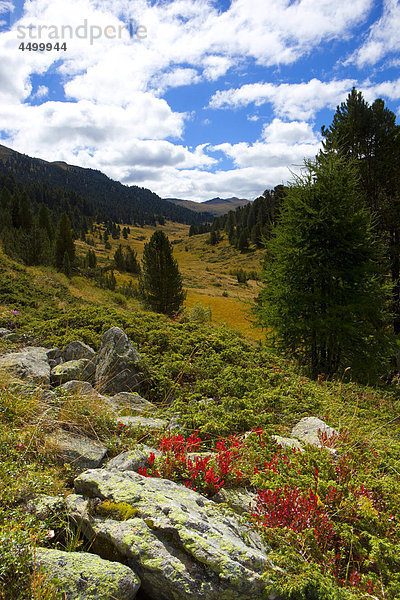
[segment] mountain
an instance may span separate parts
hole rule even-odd
[[[90,202],[99,221],[110,220],[121,223],[144,225],[153,224],[166,218],[178,222],[190,224],[198,224],[205,221],[210,221],[209,211],[198,212],[162,199],[158,195],[147,189],[136,186],[127,186],[111,179],[100,171],[71,165],[61,161],[51,162],[36,158],[32,158],[4,146],[0,145],[0,174],[13,176],[16,180],[25,186],[40,184],[47,187],[60,189],[73,192]]]
[[[234,210],[240,206],[246,205],[251,201],[247,199],[242,199],[234,197],[223,199],[218,197],[199,203],[187,200],[172,198],[166,198],[165,200],[178,206],[185,207],[193,211],[200,212],[207,212],[214,216],[221,216],[227,213],[231,210]]]

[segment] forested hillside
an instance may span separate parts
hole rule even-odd
[[[72,192],[84,198],[92,205],[93,214],[98,222],[109,220],[119,223],[145,225],[160,222],[167,218],[177,222],[191,224],[206,221],[212,218],[208,213],[196,213],[186,208],[177,206],[162,199],[156,194],[147,189],[135,186],[126,186],[110,179],[104,174],[99,171],[69,165],[62,162],[51,163],[40,159],[31,158],[0,145],[0,173],[4,175],[12,175],[19,182],[26,186],[37,184],[59,189],[60,187],[66,192]]]

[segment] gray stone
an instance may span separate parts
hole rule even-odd
[[[27,379],[36,384],[44,384],[48,385],[50,382],[50,368],[47,357],[47,349],[39,347],[27,347],[18,352],[7,354],[0,357],[0,369],[6,370],[23,379]]]
[[[66,431],[58,430],[46,438],[46,446],[53,451],[58,458],[64,462],[70,463],[79,468],[84,469],[96,468],[100,465],[107,452],[107,448],[102,444],[84,436],[79,436]]]
[[[140,444],[132,450],[124,452],[110,460],[105,464],[104,468],[109,469],[116,469],[120,471],[137,471],[150,465],[149,457],[153,453],[157,459],[161,456],[161,452],[156,449],[143,444]]]
[[[90,383],[85,381],[79,380],[69,380],[60,386],[63,391],[73,394],[76,394],[84,396],[97,396],[98,394],[94,389]]]
[[[104,560],[93,554],[81,552],[65,552],[53,549],[35,548],[34,557],[35,566],[41,567],[49,582],[54,580],[57,588],[66,600],[133,600],[140,586],[140,580],[130,568],[119,563]]]
[[[49,518],[57,515],[61,513],[65,507],[65,499],[61,496],[51,496],[42,494],[35,497],[28,501],[27,506],[28,511],[36,516],[40,520],[45,520]]]
[[[290,438],[277,435],[272,435],[272,437],[277,444],[282,447],[285,447],[293,449],[293,448],[297,449],[301,451],[304,451],[304,445],[297,439]]]
[[[51,368],[53,368],[62,362],[61,351],[57,348],[52,348],[47,351],[47,357]]]
[[[88,381],[93,380],[95,371],[94,363],[88,359],[84,358],[77,360],[73,360],[59,364],[51,370],[51,381],[53,385],[60,385],[71,380],[79,380]]]
[[[234,510],[240,514],[247,512],[249,512],[251,506],[255,504],[257,496],[254,492],[249,491],[244,488],[230,489],[226,489],[222,488],[217,494],[212,497],[212,501],[219,503],[226,503]]]
[[[137,428],[152,429],[160,430],[168,428],[168,421],[162,419],[154,418],[139,416],[120,416],[116,418],[116,423],[119,424],[120,423],[126,426]]]
[[[143,477],[131,471],[121,472],[98,469],[84,472],[75,481],[75,488],[78,495],[69,495],[66,501],[68,513],[80,525],[83,532],[93,543],[93,549],[100,554],[114,553],[115,557],[129,565],[140,577],[144,591],[154,600],[265,600],[263,575],[267,568],[274,568],[260,539],[229,509],[221,507],[192,490],[168,480]],[[125,520],[116,519],[115,514],[103,515],[108,503],[100,504],[99,499],[132,506],[132,517]]]
[[[318,418],[314,417],[305,417],[298,422],[293,428],[290,435],[304,442],[314,446],[321,447],[319,433],[325,433],[329,437],[334,434],[338,434],[338,432],[326,424],[325,422]]]
[[[67,362],[73,360],[87,359],[90,360],[94,359],[96,353],[91,347],[80,341],[75,341],[70,343],[63,349],[61,354],[63,361]]]
[[[131,410],[139,412],[155,411],[157,408],[154,404],[143,398],[139,395],[134,393],[125,392],[121,392],[113,395],[113,400],[118,402],[124,405]]]
[[[106,394],[113,394],[124,391],[130,392],[138,385],[139,379],[138,365],[140,360],[140,356],[123,331],[117,327],[113,327],[104,334],[101,347],[98,354],[96,366],[95,383],[100,392]]]

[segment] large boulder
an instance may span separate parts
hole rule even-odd
[[[51,371],[51,383],[54,385],[60,385],[72,380],[77,380],[90,381],[94,379],[95,369],[95,365],[91,360],[84,358],[77,360],[73,360],[56,365]]]
[[[98,469],[84,472],[75,481],[76,495],[71,495],[66,499],[68,514],[79,524],[83,532],[92,542],[92,548],[100,555],[122,561],[133,569],[141,579],[143,591],[153,600],[254,600],[265,600],[265,582],[262,576],[266,569],[273,568],[268,558],[268,552],[256,534],[239,521],[238,517],[228,509],[217,505],[194,491],[168,480],[144,477],[131,471],[120,472]]]
[[[95,379],[95,383],[100,392],[106,394],[113,394],[125,391],[131,392],[139,382],[139,377],[138,364],[140,360],[139,354],[126,335],[119,327],[113,327],[103,335],[102,344],[97,357]]]
[[[67,345],[62,351],[61,355],[64,362],[67,362],[73,360],[87,359],[90,360],[94,359],[96,353],[91,347],[80,341],[74,341]]]
[[[18,352],[7,354],[0,357],[0,369],[6,370],[23,379],[26,379],[36,384],[43,384],[48,385],[50,382],[50,367],[47,355],[48,349],[39,347],[27,347]]]
[[[140,580],[130,568],[119,563],[104,560],[93,554],[82,552],[65,552],[53,549],[41,548],[35,548],[34,557],[35,566],[41,568],[49,582],[53,581],[65,600],[133,600],[140,586]]]
[[[53,433],[46,438],[46,446],[60,461],[72,464],[81,469],[89,469],[99,467],[107,452],[107,448],[102,444],[85,436],[76,435],[66,431],[60,430]]]
[[[321,446],[320,436],[325,434],[328,438],[339,433],[320,419],[315,417],[305,417],[298,422],[293,428],[291,432],[291,436],[311,445],[319,447]]]

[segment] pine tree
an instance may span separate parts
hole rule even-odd
[[[115,265],[115,266],[120,272],[125,271],[125,259],[123,254],[122,247],[120,244],[115,252],[113,257]]]
[[[186,295],[183,289],[181,276],[177,262],[173,257],[171,244],[164,232],[158,230],[152,236],[149,242],[145,244],[142,263],[142,274],[140,280],[140,289],[142,296],[153,310],[169,315],[178,314],[181,309]]]
[[[267,246],[267,257],[263,273],[264,288],[260,295],[259,318],[268,329],[269,340],[308,364],[314,377],[322,372],[329,375],[349,366],[357,376],[372,377],[378,368],[384,369],[383,356],[390,348],[386,332],[386,310],[387,290],[377,272],[378,251],[373,236],[370,214],[362,201],[354,168],[331,152],[312,163],[307,163],[308,171],[303,177],[297,179],[289,191],[281,216],[280,222]]]
[[[140,265],[137,258],[137,253],[132,248],[128,247],[126,251],[125,260],[125,267],[127,272],[133,274],[139,274],[141,270]]]
[[[322,132],[325,138],[324,147],[327,152],[335,151],[348,162],[354,161],[359,175],[359,187],[373,213],[382,237],[387,242],[385,248],[387,271],[391,273],[392,285],[392,304],[394,332],[400,335],[400,172],[398,166],[400,162],[400,126],[396,125],[396,115],[386,107],[383,100],[377,99],[371,106],[354,87],[345,102],[338,106],[331,125],[328,129],[322,127]]]
[[[68,277],[70,277],[71,273],[71,264],[68,251],[66,250],[64,253],[63,259],[62,272]]]
[[[60,218],[57,228],[55,242],[55,264],[58,270],[63,270],[65,252],[67,253],[71,268],[75,259],[75,248],[70,221],[66,213],[63,213]]]

